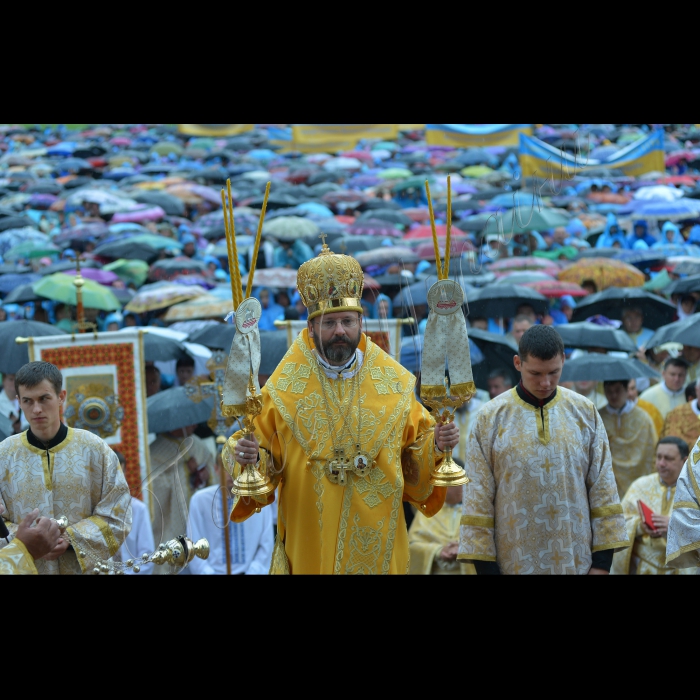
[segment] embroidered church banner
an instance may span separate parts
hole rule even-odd
[[[43,360],[56,365],[63,374],[64,388],[67,392],[63,417],[65,423],[71,427],[90,431],[101,438],[111,447],[124,455],[126,462],[126,478],[133,496],[143,499],[150,507],[150,498],[146,498],[148,487],[142,494],[142,484],[148,484],[150,466],[146,404],[145,371],[142,330],[105,332],[97,335],[85,334],[37,337],[29,339],[29,361]]]
[[[178,131],[183,134],[200,137],[216,137],[231,136],[243,133],[254,128],[254,124],[178,124]]]
[[[439,146],[450,146],[459,148],[497,146],[518,146],[520,134],[533,134],[533,125],[529,124],[426,124],[426,141],[428,145]]]

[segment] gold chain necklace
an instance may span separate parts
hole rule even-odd
[[[330,426],[331,416],[331,404],[328,398],[325,384],[329,381],[325,374],[322,364],[320,370],[321,387],[326,407],[326,411],[329,421],[330,433],[334,451],[334,458],[327,461],[325,467],[326,473],[330,481],[345,486],[347,482],[347,472],[352,471],[358,476],[365,476],[373,464],[365,453],[360,451],[362,422],[360,382],[360,368],[358,368],[352,388],[351,393],[348,397],[348,408],[344,414],[342,408],[342,402],[338,399],[337,409],[343,428],[338,441],[341,445],[347,438],[351,438],[351,426],[349,429],[347,418],[351,416],[355,394],[358,393],[358,433],[356,445],[356,453],[354,457],[345,454],[345,448],[339,447],[336,441],[332,426]]]

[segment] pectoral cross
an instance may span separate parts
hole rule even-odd
[[[327,463],[327,470],[329,478],[332,482],[344,486],[347,482],[347,472],[355,468],[349,458],[345,457],[344,450],[335,449],[335,459],[331,460]]]

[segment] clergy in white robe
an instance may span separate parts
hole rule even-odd
[[[140,559],[144,553],[151,554],[155,549],[150,513],[147,505],[137,498],[132,498],[132,524],[131,531],[115,557],[116,561],[126,562],[130,559],[135,560]],[[155,565],[151,563],[141,563],[139,576],[150,575],[153,571]],[[125,574],[136,575],[131,566],[123,570]]]
[[[201,490],[194,494],[190,502],[189,517],[189,536],[194,542],[203,537],[208,540],[210,548],[208,559],[194,558],[186,570],[191,574],[200,575],[225,575],[227,571],[226,566],[226,540],[223,526],[228,520],[228,516],[233,506],[233,499],[229,497],[225,515],[222,511],[222,499],[220,487],[216,485]],[[229,522],[229,533],[231,568],[231,574],[269,574],[274,543],[273,524],[273,516],[271,508],[265,508],[243,522]]]
[[[557,385],[564,362],[564,347],[560,335],[550,326],[536,325],[527,330],[521,339],[514,363],[522,378],[518,386],[493,399],[480,409],[468,442],[466,470],[471,482],[465,484],[458,560],[474,562],[478,574],[596,574],[609,572],[613,553],[629,544],[612,468],[610,449],[601,418],[592,402],[576,393]]]
[[[641,393],[639,398],[653,404],[661,414],[664,419],[670,411],[686,402],[685,387],[688,363],[681,358],[670,358],[665,361],[662,373],[663,380],[655,385],[650,387]]]
[[[678,478],[672,513],[667,534],[666,565],[675,568],[695,567],[700,566],[700,440],[698,440],[685,463]]]
[[[87,431],[69,428],[62,424],[55,438],[44,445],[30,431],[9,437],[0,444],[0,495],[10,533],[14,534],[20,521],[35,508],[39,508],[39,515],[56,519],[64,515],[70,524],[66,532],[73,546],[56,560],[37,560],[35,564],[39,574],[79,574],[92,572],[96,563],[105,561],[116,553],[131,528],[131,498],[128,486],[115,454],[103,440]],[[79,556],[82,550],[87,556]]]

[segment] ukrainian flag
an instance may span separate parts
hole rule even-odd
[[[346,151],[354,149],[359,141],[365,139],[393,140],[398,136],[398,124],[294,124],[292,128],[292,140],[294,149],[302,152],[335,152]]]
[[[536,175],[545,178],[550,176],[557,177],[563,170],[565,177],[570,178],[576,173],[586,174],[586,170],[597,168],[619,169],[627,175],[637,177],[645,173],[653,171],[665,172],[665,157],[662,130],[656,130],[647,137],[634,141],[603,161],[589,158],[580,155],[574,156],[533,137],[524,134],[520,136],[520,165],[523,177],[532,177]]]
[[[451,146],[460,148],[494,146],[518,146],[520,134],[533,134],[533,124],[426,124],[426,140],[428,145],[445,146]]]

